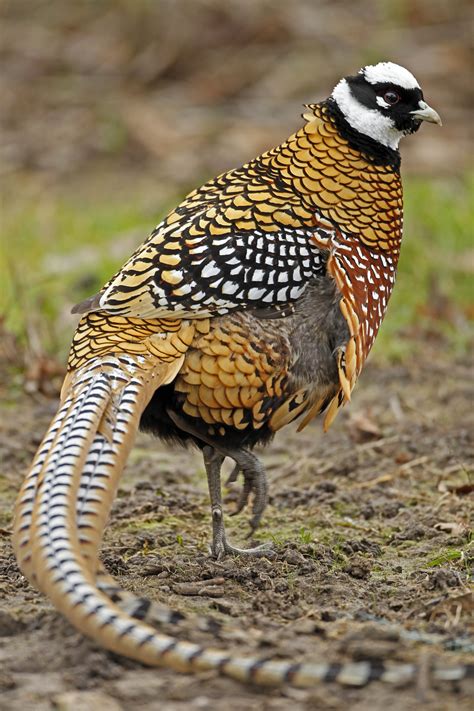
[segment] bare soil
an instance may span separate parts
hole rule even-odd
[[[418,662],[422,667],[416,687],[394,689],[378,682],[360,690],[329,684],[310,690],[250,688],[212,674],[190,676],[159,669],[148,669],[99,649],[70,627],[18,572],[8,539],[13,502],[24,472],[56,407],[55,399],[9,390],[1,409],[0,452],[3,464],[0,530],[0,709],[11,711],[82,710],[263,709],[350,709],[469,708],[469,684],[432,686],[427,672],[431,663],[473,661],[472,599],[467,582],[472,563],[469,551],[469,522],[472,518],[472,481],[468,472],[472,450],[472,393],[469,389],[470,364],[464,360],[450,361],[426,345],[423,358],[402,366],[368,365],[352,403],[325,436],[317,421],[300,434],[287,427],[263,453],[271,484],[270,504],[256,539],[273,541],[273,559],[212,561],[207,552],[210,525],[203,466],[198,453],[171,449],[141,434],[123,478],[103,547],[103,560],[125,588],[139,592],[192,616],[177,635],[238,650],[253,650],[267,656],[320,661],[374,659]],[[199,629],[194,615],[211,616],[226,624],[218,639]],[[243,544],[247,532],[246,513],[227,520],[232,539]],[[227,512],[236,506],[237,490],[227,490]]]

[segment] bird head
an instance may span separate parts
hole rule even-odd
[[[406,68],[390,62],[382,62],[374,65],[369,65],[361,69],[357,75],[344,78],[337,84],[331,96],[349,125],[354,129],[388,147],[396,150],[401,137],[416,132],[424,120],[441,126],[441,119],[437,112],[424,101],[423,93],[415,77]]]

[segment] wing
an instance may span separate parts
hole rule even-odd
[[[189,195],[154,231],[123,267],[105,286],[100,293],[75,307],[76,313],[98,310],[124,316],[144,318],[202,317],[225,314],[234,309],[256,309],[271,316],[282,312],[271,309],[293,302],[301,296],[309,280],[325,273],[326,253],[321,247],[335,231],[335,225],[301,193],[291,172],[303,169],[289,165],[288,171],[282,172],[282,161],[297,161],[296,146],[307,138],[300,136],[297,144],[295,137],[244,166],[217,177]]]
[[[310,279],[325,273],[326,254],[314,240],[316,227],[308,227],[296,213],[292,203],[298,203],[298,196],[282,190],[278,196],[268,185],[258,184],[259,192],[241,184],[242,190],[237,195],[217,193],[212,200],[201,202],[197,211],[186,201],[161,224],[97,296],[82,303],[74,311],[80,313],[99,309],[116,314],[143,318],[200,317],[225,314],[234,309],[251,308],[264,309],[298,300]],[[326,231],[334,229],[330,223],[324,225]],[[230,188],[233,177],[227,177]]]
[[[326,254],[312,241],[313,231],[281,229],[277,232],[263,233],[258,230],[248,233],[242,232],[223,235],[209,240],[204,236],[198,239],[181,233],[172,236],[172,241],[165,240],[159,250],[152,246],[146,247],[136,254],[99,294],[75,308],[78,313],[99,309],[115,314],[144,318],[201,317],[225,314],[236,308],[253,308],[261,310],[295,301],[301,296],[309,280],[325,273]]]

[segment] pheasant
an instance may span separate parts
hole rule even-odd
[[[417,131],[422,121],[441,123],[438,114],[429,107],[414,76],[402,67],[384,61],[341,80],[327,100],[306,106],[304,125],[283,144],[195,189],[167,216],[100,292],[72,309],[82,315],[73,340],[59,408],[26,477],[16,505],[13,542],[20,569],[78,629],[108,649],[151,665],[164,665],[178,670],[211,669],[244,681],[306,685],[325,679],[360,685],[376,678],[391,681],[413,678],[415,667],[386,668],[382,665],[318,665],[256,659],[184,642],[154,629],[146,615],[151,604],[121,590],[100,566],[97,553],[120,475],[139,426],[166,440],[202,448],[208,480],[212,513],[212,554],[265,555],[266,548],[238,549],[227,540],[223,519],[220,476],[222,461],[229,456],[235,463],[232,479],[243,473],[243,487],[237,510],[242,510],[253,495],[252,528],[257,527],[267,502],[267,483],[264,469],[252,451],[257,443],[267,443],[282,426],[299,419],[299,430],[323,411],[326,430],[342,405],[347,402],[382,321],[394,283],[402,233],[402,193],[398,144],[401,137]],[[438,678],[461,679],[473,670],[461,667],[437,671]],[[173,623],[179,616],[164,611],[161,619]]]

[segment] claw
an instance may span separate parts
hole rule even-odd
[[[209,548],[210,555],[216,560],[220,560],[227,555],[251,557],[272,557],[276,554],[272,549],[273,547],[271,543],[267,542],[251,548],[241,548],[234,546],[228,542],[225,535],[219,540],[214,540],[212,544]]]
[[[249,532],[246,537],[246,539],[250,539],[258,528],[259,526],[263,511],[261,512],[253,515],[249,522],[250,531]]]

